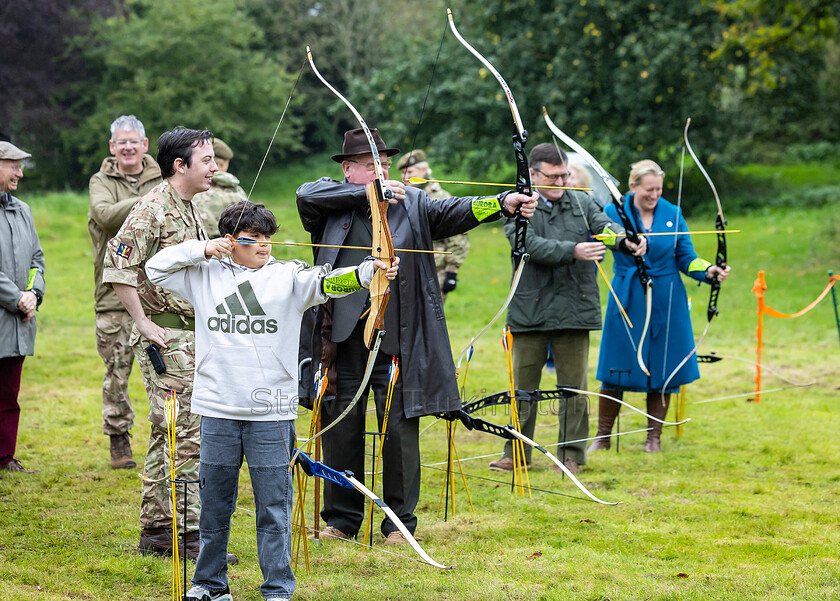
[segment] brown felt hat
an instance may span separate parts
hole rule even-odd
[[[363,129],[357,128],[345,132],[342,153],[331,157],[334,161],[340,163],[350,157],[357,155],[371,153],[371,147]],[[376,128],[370,130],[378,151],[385,154],[388,158],[399,153],[399,149],[395,148],[388,148]]]

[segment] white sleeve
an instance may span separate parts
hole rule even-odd
[[[182,243],[164,248],[147,260],[145,267],[146,273],[152,283],[172,291],[190,301],[189,267],[208,261],[205,256],[206,240],[189,240]]]

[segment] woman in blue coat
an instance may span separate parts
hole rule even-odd
[[[641,357],[650,374],[644,373],[636,357],[646,312],[645,290],[640,284],[633,257],[614,252],[614,274],[612,285],[625,307],[631,322],[640,325],[630,330],[611,297],[606,311],[597,372],[603,394],[621,399],[624,391],[646,392],[647,413],[663,420],[667,413],[671,393],[677,392],[681,386],[699,378],[696,355],[692,355],[672,376],[675,369],[692,351],[695,345],[689,311],[689,300],[679,272],[700,282],[723,281],[728,275],[730,267],[720,268],[697,256],[689,235],[649,236],[645,259],[647,271],[654,283],[652,290],[652,307],[649,330],[643,341]],[[689,231],[679,208],[661,197],[664,172],[654,161],[644,160],[633,164],[629,179],[630,193],[624,197],[624,207],[640,234]],[[609,435],[620,407],[619,403],[600,397],[599,405],[598,437],[588,451],[610,448]],[[645,452],[659,452],[662,424],[649,419]],[[615,221],[620,220],[613,204],[604,208],[607,215]]]

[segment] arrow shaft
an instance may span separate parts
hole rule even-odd
[[[280,245],[287,246],[316,247],[353,249],[370,250],[370,247],[338,245],[292,242],[262,241],[250,241],[236,240],[236,242],[243,245],[258,244]],[[418,249],[404,249],[396,248],[395,251],[400,252],[406,252],[451,255],[452,251],[441,251]]]
[[[516,185],[503,183],[487,182],[459,181],[460,180],[447,180],[427,179],[415,177],[411,177],[406,180],[409,184],[428,183],[459,184],[470,185],[476,185],[491,186],[512,188]],[[563,186],[536,186],[532,185],[531,187],[537,189],[556,189],[565,190],[592,191],[594,188]]]
[[[656,232],[640,234],[642,236],[648,237],[649,236],[665,236],[686,235],[717,234],[740,233],[741,229],[736,229],[732,230],[725,230],[721,231],[715,230],[688,231],[684,232],[679,231],[677,232],[669,231],[671,232]],[[596,239],[608,238],[612,236],[601,234],[596,234],[592,237]]]

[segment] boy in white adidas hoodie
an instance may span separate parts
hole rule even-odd
[[[151,281],[178,294],[195,306],[196,363],[191,412],[202,415],[200,469],[202,511],[199,518],[200,550],[188,598],[198,601],[232,601],[227,578],[227,549],[231,517],[236,504],[239,471],[244,456],[248,462],[255,499],[258,556],[264,580],[260,588],[265,599],[290,599],[295,588],[295,578],[290,565],[292,486],[289,463],[295,443],[294,420],[297,414],[297,376],[298,342],[303,312],[310,307],[369,287],[376,269],[385,269],[388,280],[396,278],[398,259],[389,267],[384,262],[370,258],[357,267],[331,270],[330,266],[310,267],[302,261],[279,261],[271,258],[269,240],[278,228],[273,214],[262,205],[243,201],[226,208],[219,219],[220,238],[208,241],[191,240],[162,250],[147,261],[146,271]]]

